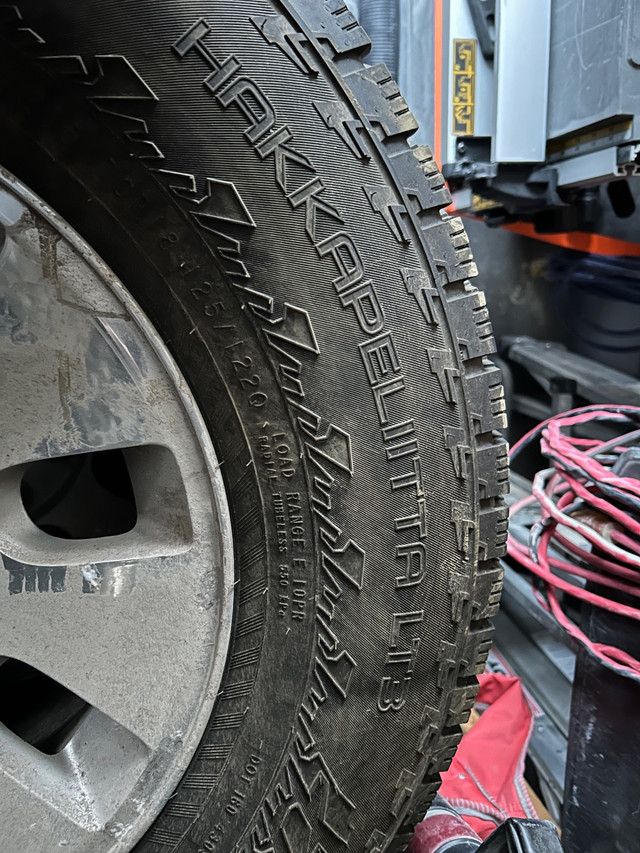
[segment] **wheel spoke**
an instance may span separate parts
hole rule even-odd
[[[32,460],[130,445],[166,442],[174,434],[170,417],[162,413],[166,400],[157,392],[163,383],[162,371],[136,325],[115,296],[102,285],[95,270],[48,225],[31,216],[26,206],[19,227],[7,228],[5,248],[0,256],[0,362],[3,366],[0,432],[4,439],[0,451],[0,470]],[[0,189],[0,214],[4,195]]]
[[[189,569],[197,544],[183,554],[132,559],[115,563],[94,563],[74,566],[40,567],[26,565],[4,557],[5,568],[0,601],[0,652],[7,657],[17,659],[45,674],[130,731],[153,750],[167,733],[167,718],[175,716],[176,704],[194,702],[194,696],[175,697],[167,704],[167,685],[180,684],[186,660],[191,660],[192,673],[200,669],[206,674],[217,643],[217,622],[214,602],[223,596],[214,586],[214,573],[210,574],[211,588],[200,588],[200,595],[184,596],[185,589],[194,588],[199,581]]]
[[[6,738],[0,738],[0,800],[3,804],[3,815],[8,815],[8,825],[3,824],[3,837],[15,839],[12,849],[15,853],[48,853],[59,846],[63,849],[71,851],[92,849],[92,831],[86,826],[96,819],[84,806],[87,797],[73,797],[71,793],[82,794],[82,790],[70,774],[64,774],[56,763],[39,756],[27,747],[12,743]],[[63,785],[68,785],[68,796],[64,793]]]
[[[113,843],[114,817],[138,782],[148,759],[148,751],[142,743],[127,731],[96,710],[86,715],[74,736],[63,750],[55,755],[43,755],[10,732],[0,730],[0,800],[9,822],[2,825],[4,837],[14,839],[11,853],[46,853],[59,847],[74,853],[90,849],[95,853],[109,847]],[[116,750],[119,757],[117,764],[112,760]]]
[[[132,402],[139,393],[104,331],[103,323],[127,323],[126,316],[114,297],[94,285],[96,276],[80,256],[71,252],[53,229],[31,217],[26,207],[18,228],[7,228],[6,243],[0,262],[0,359],[3,365],[3,405],[0,414],[0,429],[4,438],[0,469],[28,460],[67,454],[97,447],[113,446],[132,439],[131,423],[123,423],[115,404],[119,392]]]

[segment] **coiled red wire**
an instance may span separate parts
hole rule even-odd
[[[536,473],[531,494],[511,507],[512,518],[525,508],[538,503],[541,517],[532,525],[527,545],[508,535],[508,552],[511,557],[543,581],[545,598],[536,590],[537,598],[553,615],[562,627],[605,665],[624,675],[640,680],[640,661],[618,648],[593,641],[564,613],[558,593],[562,593],[635,621],[640,621],[640,607],[624,603],[584,588],[580,581],[588,581],[640,600],[640,480],[617,475],[611,468],[621,452],[640,441],[640,407],[596,405],[577,409],[551,417],[522,437],[511,449],[511,460],[539,436],[541,452],[551,461],[551,467]],[[572,436],[570,429],[596,422],[606,422],[622,433],[609,442]]]

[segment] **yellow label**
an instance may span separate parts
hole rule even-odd
[[[497,208],[501,206],[500,203],[490,199],[484,198],[483,196],[474,193],[472,196],[472,210],[475,212],[479,212],[485,210]]]
[[[547,156],[564,153],[570,150],[577,149],[576,153],[579,153],[580,149],[586,149],[602,141],[611,139],[612,144],[621,141],[616,137],[623,137],[632,127],[632,119],[624,120],[601,125],[597,127],[550,141],[547,145]]]
[[[477,43],[475,39],[455,39],[453,43],[453,79],[452,102],[452,134],[458,136],[469,136],[474,134],[476,51]]]

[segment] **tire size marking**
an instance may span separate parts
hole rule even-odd
[[[268,401],[268,395],[261,388],[262,381],[259,373],[252,372],[253,362],[251,356],[242,354],[242,347],[247,345],[243,340],[237,340],[223,348],[229,359],[249,405],[255,408],[262,408]],[[232,351],[239,353],[235,357]],[[241,349],[236,350],[237,346]]]
[[[232,324],[219,323],[208,327],[222,334],[219,343],[223,353],[230,363],[237,377],[239,385],[243,391],[249,405],[255,408],[262,408],[268,401],[268,395],[262,389],[262,381],[261,376],[256,370],[252,356],[242,349],[246,346],[246,342],[238,337],[236,327]],[[192,287],[191,292],[195,301],[199,302],[202,313],[209,319],[223,319],[226,311],[224,303],[219,299],[210,299],[213,289],[212,282],[204,281],[197,286]],[[227,337],[231,338],[231,342],[227,344],[222,343]]]

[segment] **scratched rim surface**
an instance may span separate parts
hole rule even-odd
[[[29,665],[88,704],[62,748],[49,755],[27,742],[9,726],[0,724],[0,825],[14,853],[49,853],[53,849],[107,853],[129,850],[153,822],[180,779],[201,738],[219,688],[229,640],[233,591],[233,555],[229,510],[214,450],[189,389],[154,329],[113,274],[71,228],[12,176],[0,169],[0,361],[2,365],[0,423],[0,584],[0,670],[9,660]],[[37,460],[121,448],[128,468],[137,507],[137,521],[130,531],[94,539],[62,539],[40,530],[30,519],[21,500],[20,484],[27,465]]]

